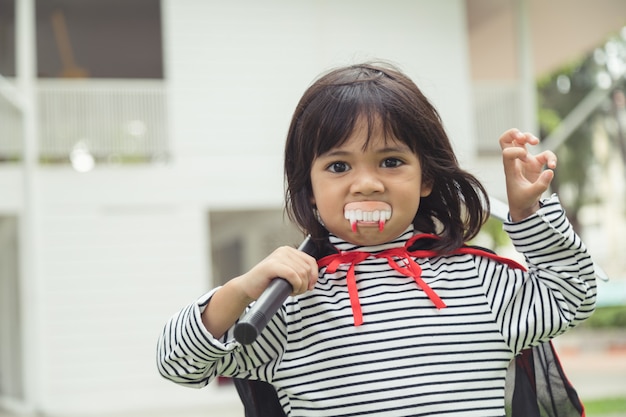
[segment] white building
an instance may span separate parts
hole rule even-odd
[[[534,130],[531,86],[535,75],[593,46],[625,22],[626,6],[621,0],[591,1],[577,13],[584,15],[600,9],[603,23],[555,63],[532,51],[532,17],[544,2],[463,1],[280,0],[223,2],[203,0],[87,0],[81,3],[56,0],[0,0],[0,14],[16,5],[15,72],[0,77],[0,156],[8,160],[0,163],[0,408],[53,416],[144,413],[180,415],[181,410],[212,410],[238,403],[233,387],[214,384],[202,391],[180,388],[160,378],[155,367],[155,345],[162,327],[170,315],[219,282],[245,268],[277,244],[296,244],[301,237],[283,224],[282,146],[293,109],[307,86],[320,73],[337,65],[379,58],[396,63],[411,76],[438,108],[462,162],[473,169],[496,197],[504,197],[499,162],[486,155],[498,139],[476,134],[512,126]],[[492,123],[478,122],[475,103],[494,87],[513,99],[510,107]],[[161,38],[146,41],[147,48],[136,51],[133,37],[147,27]],[[115,70],[132,60],[147,76],[120,76]],[[88,44],[89,23],[106,22],[96,27],[109,42]],[[34,27],[46,35],[35,47]],[[559,33],[540,38],[544,46]],[[65,12],[62,20],[51,4]],[[38,5],[38,21],[32,18]]]

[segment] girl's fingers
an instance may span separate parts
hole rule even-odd
[[[277,262],[281,265],[277,270],[277,275],[289,281],[293,288],[293,295],[301,294],[312,288],[316,281],[318,273],[317,264],[314,258],[304,253],[293,248],[284,247],[277,250]]]
[[[509,147],[503,148],[502,153],[503,159],[506,161],[526,160],[529,153],[524,147],[519,147],[515,146],[513,147]]]
[[[543,192],[548,189],[552,180],[554,177],[554,171],[550,170],[546,170],[541,173],[541,174],[537,181],[537,182],[540,187],[541,192]]]
[[[299,294],[307,291],[313,289],[318,277],[318,268],[316,260],[311,256],[302,252],[298,251],[296,254],[298,258],[298,265],[297,276],[299,280],[300,285],[297,293]]]
[[[516,140],[521,138],[521,132],[517,129],[510,129],[506,131],[500,136],[499,141],[501,148],[504,149],[513,145]]]
[[[271,280],[279,277],[288,281],[293,289],[292,295],[301,294],[313,288],[318,276],[318,271],[317,264],[314,258],[307,254],[291,247],[280,247],[273,252],[249,271],[243,275],[248,296],[253,299],[257,299],[265,289]]]
[[[557,164],[557,156],[551,151],[547,150],[535,155],[530,154],[525,146],[513,145],[508,144],[508,142],[501,142],[502,147],[502,156],[505,164],[513,164],[518,160],[524,163],[532,164],[533,167],[546,167],[550,169],[555,169]]]
[[[527,145],[535,145],[539,143],[539,139],[531,133],[523,133],[518,130],[514,128],[508,130],[502,134],[499,140],[500,145],[502,149],[513,147],[524,147]]]
[[[554,176],[553,168],[556,168],[557,160],[556,155],[550,151],[544,151],[534,155],[528,151],[527,147],[537,145],[540,139],[529,133],[522,133],[516,129],[510,129],[500,137],[499,142],[502,149],[502,157],[507,189],[507,195],[509,203],[509,210],[511,217],[515,220],[520,220],[535,212],[538,208],[538,201],[541,196],[548,188]]]
[[[557,158],[555,154],[551,151],[545,151],[535,156],[536,159],[544,166],[545,166],[550,169],[555,169],[557,164]]]
[[[526,162],[529,154],[527,150],[523,147],[516,147],[509,147],[503,148],[502,153],[503,166],[506,174],[511,176],[515,176],[519,169],[518,162]]]

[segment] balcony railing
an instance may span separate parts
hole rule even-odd
[[[22,116],[20,110],[11,102],[0,95],[0,162],[13,161],[20,160],[22,152],[22,144],[21,139],[23,135],[22,130]]]
[[[42,163],[67,163],[73,150],[88,151],[96,161],[118,163],[146,162],[161,161],[168,158],[169,153],[166,94],[162,80],[53,80],[43,79],[38,81],[39,152]],[[480,82],[473,85],[475,117],[476,121],[478,154],[486,154],[498,151],[497,139],[502,132],[511,127],[520,125],[520,114],[519,85],[514,82]],[[0,161],[21,159],[21,116],[18,110],[0,97]]]
[[[161,161],[168,158],[168,143],[166,97],[162,80],[53,80],[41,79],[37,82],[39,158],[42,163],[68,163],[72,152],[78,148],[91,154],[96,161],[120,163]],[[0,100],[0,159],[20,159],[21,143],[20,115],[18,111]]]
[[[486,81],[473,83],[473,98],[477,140],[478,154],[488,154],[500,151],[497,140],[504,131],[513,127],[518,127],[522,126],[520,91],[520,84],[514,81]]]

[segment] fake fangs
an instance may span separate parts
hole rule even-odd
[[[344,218],[350,221],[351,228],[353,232],[357,232],[357,224],[370,225],[377,224],[379,231],[383,231],[386,221],[390,219],[392,212],[391,207],[386,202],[356,202],[347,204],[344,209]]]

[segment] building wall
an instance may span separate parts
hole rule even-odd
[[[42,347],[39,371],[41,406],[47,412],[61,414],[159,406],[161,382],[157,376],[154,364],[154,354],[159,328],[178,306],[194,299],[189,294],[203,292],[208,285],[207,272],[205,221],[201,209],[172,192],[178,185],[174,175],[149,169],[92,172],[88,175],[76,174],[67,168],[42,175],[38,192],[38,260],[41,290],[38,341]]]
[[[183,160],[199,158],[211,164],[225,155],[237,155],[240,167],[251,159],[266,159],[274,180],[270,183],[277,194],[282,187],[282,168],[273,158],[281,158],[284,137],[294,108],[304,90],[318,74],[334,66],[372,59],[384,59],[396,63],[411,76],[438,107],[462,155],[471,156],[473,140],[469,107],[468,60],[464,2],[393,1],[384,5],[375,1],[299,1],[274,0],[263,2],[202,2],[184,0],[165,4],[164,11],[169,31],[165,41],[166,73],[172,92],[172,126],[177,157]],[[239,175],[231,170],[228,175]]]
[[[35,292],[22,297],[33,302],[21,307],[28,312],[25,327],[26,358],[27,404],[48,415],[84,415],[141,410],[180,410],[238,403],[233,388],[214,385],[201,392],[175,386],[159,377],[155,364],[155,346],[161,327],[172,314],[211,287],[208,211],[232,209],[281,209],[283,196],[282,147],[290,117],[300,95],[318,73],[336,65],[377,58],[396,62],[417,82],[438,108],[462,160],[473,156],[473,129],[470,105],[464,1],[433,2],[428,0],[379,2],[370,0],[320,1],[316,0],[290,1],[286,0],[225,2],[194,0],[163,0],[166,81],[168,87],[170,136],[173,149],[172,162],[162,166],[126,167],[100,167],[82,175],[66,167],[41,167],[35,174],[34,241]],[[13,203],[4,202],[0,209],[19,210],[21,195],[18,184]],[[17,168],[6,175],[21,178]]]
[[[576,61],[605,41],[607,37],[619,33],[626,22],[626,3],[622,0],[605,0],[585,1],[553,0],[548,2],[543,0],[467,0],[469,13],[469,41],[471,53],[471,72],[474,80],[516,80],[519,76],[519,68],[517,50],[518,19],[516,15],[519,11],[519,4],[524,4],[527,9],[530,40],[532,47],[532,59],[533,73],[538,78],[546,75],[562,66]]]

